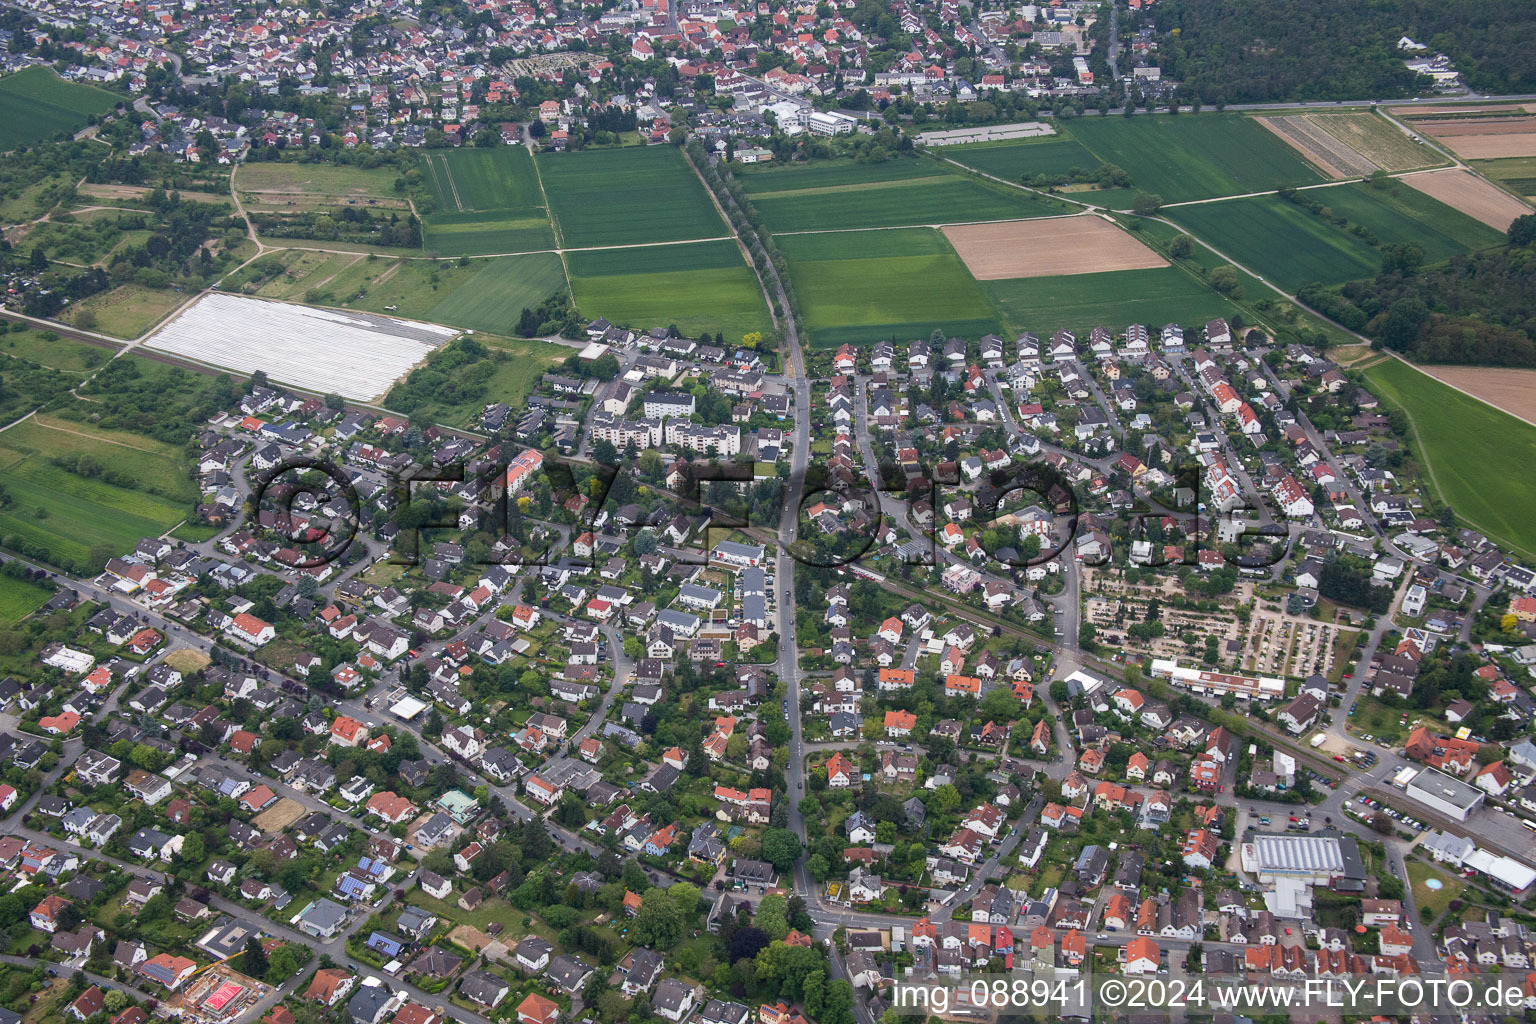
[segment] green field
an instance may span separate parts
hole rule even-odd
[[[75,474],[48,462],[49,458],[66,450],[75,450],[82,439],[40,426],[29,432],[30,421],[0,433],[0,460],[9,502],[0,511],[0,536],[9,544],[15,539],[49,550],[51,560],[96,569],[111,555],[126,550],[146,536],[157,536],[184,519],[188,505],[139,490],[132,490]],[[109,449],[111,467],[118,471],[164,471],[163,457],[126,448],[97,445],[91,450],[105,463]],[[140,438],[148,446],[156,443]]]
[[[30,614],[44,604],[51,595],[51,591],[40,584],[29,580],[23,580],[0,573],[0,623],[10,624]]]
[[[1011,182],[1016,182],[1041,174],[1053,177],[1066,175],[1075,168],[1090,172],[1103,163],[1074,138],[1058,136],[1052,138],[980,143],[940,148],[938,155]]]
[[[100,365],[109,359],[114,350],[104,346],[58,337],[48,340],[43,337],[44,332],[27,330],[19,333],[7,333],[0,337],[0,352],[57,370],[83,373]]]
[[[1291,292],[1310,282],[1333,284],[1375,275],[1381,268],[1381,256],[1373,246],[1350,231],[1277,196],[1262,196],[1180,207],[1164,213],[1229,256]],[[1501,233],[1407,186],[1391,181],[1383,187],[1353,183],[1302,193],[1355,225],[1362,225],[1383,243],[1410,242],[1420,245],[1430,263],[1503,241]]]
[[[894,230],[793,235],[780,239],[812,344],[822,348],[926,337],[937,328],[952,336],[975,337],[1000,330],[1000,324],[985,295],[941,234],[925,227]]]
[[[1129,173],[1138,190],[1160,195],[1167,203],[1318,183],[1325,180],[1292,150],[1261,125],[1241,116],[1202,114],[1073,119],[1067,129],[1100,161],[1120,166]]]
[[[709,196],[677,147],[656,146],[643,149],[584,150],[572,153],[541,154],[536,159],[562,246],[570,248],[610,246],[725,237],[729,232]]]
[[[497,258],[473,263],[471,276],[441,298],[422,318],[431,321],[504,335],[513,333],[519,315],[525,307],[535,307],[554,294],[566,289],[565,273],[559,257],[551,252]]]
[[[501,210],[543,206],[543,199],[531,156],[526,148],[519,146],[498,146],[487,149],[458,149],[429,152],[424,157],[439,212]]]
[[[34,66],[0,79],[0,150],[9,150],[51,137],[63,131],[74,132],[86,126],[90,115],[104,113],[120,102],[120,97],[99,88],[61,79],[49,68]]]
[[[1363,370],[1372,391],[1385,401],[1402,409],[1410,420],[1416,448],[1431,484],[1464,522],[1501,544],[1519,550],[1526,558],[1536,557],[1536,520],[1525,507],[1529,491],[1529,453],[1536,449],[1536,427],[1459,392],[1398,359],[1389,357]]]
[[[424,160],[438,210],[424,218],[424,247],[434,253],[449,256],[528,252],[555,248],[555,239],[530,153],[521,146],[504,146],[487,149],[460,149],[426,154]]]
[[[425,218],[423,242],[429,253],[448,257],[530,252],[553,249],[555,245],[554,233],[542,207],[518,210],[472,211],[430,214]]]
[[[772,324],[758,281],[733,241],[712,241],[695,244],[566,253],[567,267],[575,302],[585,318],[601,317],[640,328],[675,325],[687,336],[697,336],[701,331],[723,332],[731,342],[750,332],[771,333]]]
[[[1379,254],[1369,244],[1295,205],[1272,195],[1170,209],[1165,214],[1221,251],[1229,259],[1247,266],[1289,293],[1311,282],[1336,283],[1373,276],[1382,268]],[[1320,190],[1331,196],[1335,189]]]
[[[1491,179],[1501,183],[1510,190],[1529,199],[1536,198],[1536,157],[1515,157],[1496,159],[1470,161],[1471,165],[1480,173]]]
[[[903,159],[877,164],[829,163],[817,162],[799,167],[777,168],[742,176],[751,201],[771,231],[788,232],[924,225],[1034,217],[1061,213],[1064,209],[1054,201],[963,175],[933,161]]]
[[[1229,316],[1238,310],[1232,303],[1181,268],[1174,266],[1161,268],[980,282],[1008,327],[1014,332],[1031,331],[1043,337],[1063,327],[1081,334],[1095,326],[1107,326],[1118,331],[1131,322],[1142,323],[1154,328],[1169,322],[1185,324],[1200,323],[1218,316]]]
[[[292,193],[316,196],[351,196],[385,198],[398,198],[394,185],[397,175],[396,171],[388,167],[372,168],[314,162],[274,161],[255,161],[239,165],[235,173],[235,187],[242,191]]]

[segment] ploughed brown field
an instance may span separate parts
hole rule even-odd
[[[1464,159],[1491,159],[1509,157],[1536,156],[1536,117],[1525,116],[1482,118],[1467,120],[1423,121],[1414,126],[1424,134],[1432,137]]]
[[[1519,200],[1472,173],[1458,168],[1448,168],[1443,170],[1405,175],[1400,180],[1414,188],[1500,231],[1505,231],[1516,217],[1533,212],[1531,208]]]
[[[1168,264],[1163,258],[1116,225],[1096,215],[1075,216],[948,226],[942,230],[972,275],[979,280],[995,280],[1160,268]]]
[[[1523,369],[1448,366],[1420,366],[1422,370],[1446,384],[1491,404],[1525,421],[1536,424],[1536,370]]]

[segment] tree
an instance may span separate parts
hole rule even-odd
[[[1240,281],[1234,267],[1228,265],[1224,265],[1215,268],[1211,271],[1208,280],[1211,287],[1224,295],[1233,298],[1240,298],[1242,291]]]
[[[821,1024],[853,1024],[853,993],[851,985],[843,979],[834,979],[827,985],[821,1014],[818,1019]]]
[[[1193,253],[1193,240],[1190,235],[1181,233],[1170,242],[1170,255],[1177,259],[1186,259]]]
[[[762,854],[780,873],[789,872],[802,853],[802,843],[798,835],[792,831],[781,828],[770,828],[765,831],[762,838]]]
[[[1133,212],[1141,216],[1151,216],[1156,214],[1161,208],[1163,201],[1161,195],[1137,191],[1133,198]]]
[[[1536,214],[1526,214],[1518,217],[1510,224],[1507,234],[1509,243],[1514,246],[1527,246],[1536,241]]]
[[[759,905],[755,920],[756,925],[772,940],[783,940],[789,932],[787,901],[783,895],[771,894],[763,897]]]
[[[180,853],[181,862],[193,866],[200,866],[206,857],[203,836],[196,832],[190,832],[184,838]]]
[[[740,960],[755,958],[760,951],[768,946],[770,941],[769,936],[759,927],[751,926],[737,929],[733,932],[727,945],[728,961],[733,964]]]
[[[292,946],[285,944],[274,951],[269,958],[267,975],[268,979],[274,982],[279,982],[290,978],[297,973],[301,965],[299,956]]]
[[[258,936],[253,934],[247,939],[243,952],[243,972],[257,979],[264,979],[268,972],[269,964],[267,955]]]
[[[683,935],[685,921],[677,903],[666,890],[654,888],[647,891],[642,897],[641,906],[636,914],[633,929],[635,942],[662,949],[671,948]]]

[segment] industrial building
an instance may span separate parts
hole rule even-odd
[[[1404,790],[1407,795],[1437,813],[1458,821],[1466,821],[1472,812],[1483,803],[1486,794],[1481,790],[1434,768],[1425,768],[1409,781]]]
[[[1262,884],[1270,885],[1282,880],[1292,880],[1311,885],[1332,885],[1339,881],[1361,882],[1367,875],[1354,837],[1336,834],[1293,835],[1287,834],[1254,834],[1243,842],[1240,849],[1242,870],[1251,874]]]

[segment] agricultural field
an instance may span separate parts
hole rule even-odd
[[[112,554],[131,547],[145,536],[158,536],[184,519],[190,501],[179,501],[143,490],[131,489],[72,472],[49,461],[54,457],[89,454],[112,471],[159,484],[173,483],[179,474],[184,490],[192,487],[170,454],[171,447],[136,435],[91,430],[77,423],[61,421],[53,427],[34,418],[0,433],[0,464],[9,501],[0,511],[0,533],[8,545],[46,549],[52,562],[96,569]]]
[[[96,87],[61,79],[49,68],[34,66],[0,79],[0,151],[7,151],[52,137],[61,132],[75,132],[87,125],[89,116],[107,112],[122,100],[117,95]]]
[[[937,328],[953,336],[976,337],[999,330],[1000,324],[987,298],[942,234],[926,227],[877,231],[792,235],[780,239],[813,346],[832,349],[844,343],[867,344],[889,339],[900,341],[927,336]]]
[[[501,335],[512,333],[524,307],[536,307],[555,293],[565,291],[567,286],[563,265],[556,254],[540,253],[476,261],[469,269],[472,273],[459,285],[441,296],[436,304],[420,313],[418,318]],[[402,315],[417,316],[409,296],[403,295],[397,304]],[[377,304],[390,294],[388,284],[371,298]]]
[[[1512,192],[1530,199],[1536,199],[1536,157],[1515,158],[1474,161],[1473,166],[1483,175],[1501,184]]]
[[[430,254],[450,257],[464,255],[491,255],[552,250],[555,246],[555,236],[543,208],[525,208],[520,210],[474,211],[429,214],[424,220],[423,246]]]
[[[1093,171],[1102,162],[1074,138],[1058,137],[978,143],[943,148],[941,155],[969,167],[1011,182],[1025,181],[1037,175],[1052,177],[1065,176],[1074,170]]]
[[[1501,232],[1505,231],[1515,218],[1532,212],[1531,207],[1471,172],[1455,168],[1407,176],[1403,180],[1414,188],[1480,221]]]
[[[1507,367],[1491,367],[1435,365],[1423,367],[1424,371],[1438,380],[1530,423],[1536,424],[1536,370]]]
[[[1249,267],[1289,293],[1310,282],[1337,283],[1376,275],[1382,264],[1376,251],[1365,242],[1301,208],[1273,195],[1176,208],[1164,213],[1194,235],[1198,235],[1234,261]],[[1323,202],[1328,200],[1315,193],[1308,193]],[[1326,190],[1327,199],[1337,190]]]
[[[1402,409],[1408,417],[1415,448],[1433,488],[1464,522],[1527,557],[1536,557],[1536,520],[1527,513],[1528,453],[1536,449],[1536,427],[1458,391],[1398,358],[1384,358],[1363,370],[1371,390],[1385,402]]]
[[[1114,222],[1095,215],[949,226],[941,230],[978,281],[1165,267],[1166,261]]]
[[[1446,162],[1439,152],[1410,138],[1399,127],[1373,112],[1319,112],[1255,118],[1312,163],[1334,177],[1366,176],[1377,170],[1396,172],[1438,165]]]
[[[450,256],[524,252],[555,248],[555,239],[531,154],[522,146],[503,146],[490,149],[464,149],[426,153],[424,160],[436,202],[436,211],[424,217],[424,247],[435,254]]]
[[[426,152],[423,158],[439,212],[506,210],[543,206],[543,199],[531,154],[523,146],[500,146],[488,149],[469,148]]]
[[[1477,116],[1457,115],[1435,118],[1418,118],[1413,123],[1415,128],[1465,160],[1470,160],[1536,156],[1536,116],[1509,107]]]
[[[1097,159],[1126,169],[1138,190],[1159,195],[1168,203],[1312,184],[1324,181],[1321,175],[1285,144],[1250,118],[1228,114],[1186,116],[1150,116],[1074,119],[1068,129]]]
[[[1344,228],[1278,196],[1263,196],[1187,206],[1165,211],[1171,219],[1290,293],[1310,282],[1333,284],[1376,275],[1382,263],[1376,248],[1348,229],[1357,224],[1385,243],[1412,242],[1422,247],[1429,262],[1500,243],[1500,234],[1456,210],[1396,181],[1376,185],[1350,184],[1302,193],[1350,222]]]
[[[770,231],[778,233],[928,225],[1035,217],[1064,212],[1060,203],[956,173],[934,161],[903,159],[880,164],[820,163],[791,168],[773,168],[741,176],[750,199]]]
[[[644,327],[676,325],[685,336],[695,337],[703,331],[723,332],[731,342],[750,332],[770,333],[773,325],[758,281],[733,241],[711,241],[698,244],[568,252],[565,257],[574,302],[585,317]]]
[[[1117,330],[1134,321],[1155,326],[1167,323],[1197,323],[1219,316],[1229,316],[1238,310],[1231,302],[1180,267],[1172,267],[982,282],[982,286],[1011,332],[1032,331],[1043,337],[1062,327],[1080,333],[1102,324]]]
[[[1405,179],[1367,184],[1354,184],[1320,192],[1315,196],[1332,207],[1335,213],[1348,219],[1351,224],[1361,223],[1385,243],[1402,242],[1420,244],[1431,262],[1469,251],[1503,244],[1506,240],[1503,233],[1407,184],[1419,176],[1411,176]]]
[[[5,574],[0,574],[0,625],[10,625],[25,617],[40,608],[50,598],[52,591],[37,582],[21,579]]]
[[[561,247],[570,248],[598,247],[726,237],[730,233],[705,189],[677,146],[655,146],[539,155],[536,159]]]

